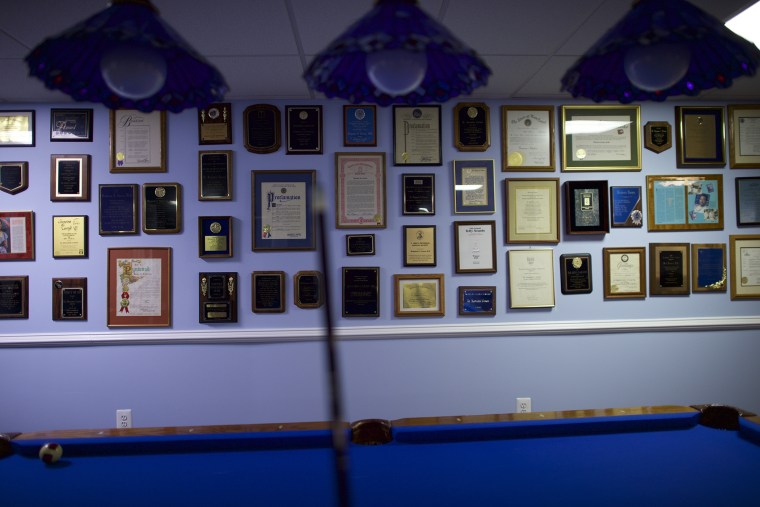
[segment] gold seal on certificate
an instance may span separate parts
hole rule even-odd
[[[581,148],[581,149],[576,150],[576,158],[580,160],[582,160],[586,158],[587,154],[586,150]]]
[[[508,156],[508,162],[510,166],[518,166],[522,165],[524,157],[523,157],[522,153],[518,152],[511,152]]]

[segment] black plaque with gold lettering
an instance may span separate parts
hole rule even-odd
[[[28,276],[0,276],[0,318],[28,318]]]
[[[644,143],[646,148],[656,153],[660,153],[672,147],[672,133],[671,126],[668,122],[662,121],[649,121],[644,127]]]
[[[342,274],[342,313],[343,317],[379,317],[379,267],[344,267]]]
[[[592,292],[592,287],[591,264],[590,254],[584,253],[582,254],[564,254],[560,256],[561,278],[561,290],[563,294],[586,294]]]
[[[256,104],[246,108],[244,112],[244,143],[247,150],[254,153],[260,154],[264,154],[276,152],[281,147],[281,122],[280,111],[276,106],[268,104]]]
[[[198,216],[199,253],[199,257],[203,258],[226,257],[232,257],[233,252],[232,229],[232,217],[228,216]]]
[[[181,185],[177,183],[151,183],[143,185],[143,232],[153,234],[178,233],[181,228]]]
[[[214,144],[232,144],[232,126],[231,103],[214,103],[204,108],[198,109],[198,124],[199,144],[203,145]]]
[[[230,150],[223,150],[219,151],[203,151],[199,152],[198,195],[198,200],[232,200],[231,174],[232,168],[231,161],[233,152]]]
[[[323,151],[322,106],[315,105],[313,106],[286,106],[286,122],[287,144],[286,154],[321,154]]]
[[[28,162],[0,162],[0,191],[12,194],[18,193],[28,188]]]
[[[52,317],[54,321],[65,320],[87,320],[87,278],[52,278],[52,284],[53,298]]]
[[[252,311],[256,313],[281,313],[285,311],[285,288],[284,283],[285,277],[285,273],[281,271],[261,271],[252,273]]]
[[[486,151],[490,145],[490,118],[489,107],[484,103],[459,103],[454,109],[454,120],[455,146],[460,151]]]
[[[302,308],[319,308],[323,303],[323,284],[321,272],[316,271],[299,271],[294,277],[294,302],[297,307]]]
[[[346,235],[346,254],[351,256],[356,255],[375,255],[375,234],[357,234],[355,235]]]
[[[199,274],[199,323],[237,323],[237,282],[238,274],[234,272],[208,272]]]

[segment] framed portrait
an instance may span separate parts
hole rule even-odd
[[[254,271],[252,274],[252,311],[255,313],[281,313],[285,312],[285,273],[282,271]]]
[[[335,152],[335,194],[336,228],[386,228],[386,182],[385,153],[341,152]]]
[[[233,221],[231,216],[198,216],[198,254],[200,258],[228,258],[233,256]]]
[[[690,243],[649,243],[649,285],[650,295],[689,295],[691,291],[690,286]]]
[[[119,235],[138,234],[138,203],[139,187],[135,184],[99,184],[99,235]]]
[[[435,215],[435,174],[402,174],[402,215]]]
[[[0,147],[35,147],[35,110],[0,110]]]
[[[380,293],[379,276],[380,267],[342,267],[342,317],[380,317],[379,297]]]
[[[50,182],[50,201],[90,201],[90,155],[51,155]]]
[[[411,225],[403,225],[404,249],[404,266],[436,266],[437,261],[436,250],[436,225],[415,226]]]
[[[52,108],[50,118],[50,142],[92,142],[93,138],[93,109],[66,109]]]
[[[408,106],[394,105],[393,110],[394,166],[442,166],[441,129],[441,105],[423,106]]]
[[[554,141],[555,137],[554,114],[554,106],[526,106],[510,105],[501,107],[502,147],[502,171],[555,171],[555,152]]]
[[[760,225],[760,177],[741,177],[735,179],[735,195],[737,226],[755,226]]]
[[[244,147],[250,152],[260,154],[265,154],[277,152],[281,146],[281,115],[280,111],[276,106],[269,104],[254,104],[246,108],[243,115],[244,123]]]
[[[0,261],[25,260],[34,260],[34,211],[0,211]]]
[[[575,294],[587,294],[592,292],[593,288],[591,256],[587,253],[578,253],[574,254],[563,254],[560,256],[561,290],[562,294],[568,295]]]
[[[110,125],[110,172],[115,173],[146,172],[166,172],[166,111],[154,111],[147,114],[137,110],[129,110],[119,109],[109,111]]]
[[[642,299],[646,297],[646,255],[644,247],[627,247],[623,248],[603,248],[604,295],[604,299]]]
[[[723,230],[723,177],[719,173],[700,176],[693,175],[687,176],[647,176],[648,230],[652,231],[671,230]]]
[[[232,200],[232,161],[233,151],[229,150],[220,150],[218,151],[199,151],[198,176],[198,201],[211,201]]]
[[[20,318],[25,319],[29,317],[29,278],[26,274],[22,276],[0,276],[0,319]]]
[[[293,276],[294,288],[294,303],[298,308],[307,309],[315,309],[321,307],[324,303],[324,281],[322,273],[318,271],[299,271]]]
[[[198,139],[200,145],[219,144],[232,144],[232,118],[231,103],[213,103],[203,108],[198,108]]]
[[[393,278],[394,284],[394,316],[402,317],[445,316],[444,288],[444,274],[395,274]]]
[[[375,255],[375,234],[350,234],[346,236],[346,256],[365,255]]]
[[[510,308],[514,309],[521,308],[546,308],[555,306],[554,272],[553,261],[553,249],[508,250],[509,278],[509,292]]]
[[[564,183],[565,195],[565,206],[566,228],[567,234],[604,234],[609,233],[608,181],[568,181]]]
[[[729,235],[730,244],[731,300],[760,298],[760,235]]]
[[[455,260],[455,273],[493,273],[497,272],[496,250],[495,221],[454,221]]]
[[[663,152],[672,147],[672,129],[670,124],[665,121],[649,121],[644,126],[644,144],[645,148],[658,154]]]
[[[239,285],[237,272],[200,272],[199,277],[199,323],[237,323],[237,313]]]
[[[506,243],[558,243],[560,239],[559,226],[559,178],[541,178],[537,179],[505,179],[506,213]]]
[[[171,257],[172,251],[170,247],[113,247],[108,249],[107,308],[107,326],[112,327],[167,327],[171,325],[171,286],[172,270]]]
[[[494,316],[496,313],[496,286],[458,286],[459,306],[459,310],[458,314],[461,316]]]
[[[459,214],[491,214],[495,212],[495,187],[494,160],[462,160],[453,162],[454,198],[454,213]]]
[[[728,105],[729,147],[729,159],[730,167],[739,169],[746,168],[760,168],[760,145],[757,141],[760,136],[760,104],[744,104],[740,105]]]
[[[142,188],[142,230],[148,234],[162,234],[179,233],[182,226],[182,188],[180,183],[145,183]]]
[[[52,278],[52,319],[55,321],[80,321],[87,320],[87,278]]]
[[[726,256],[726,243],[716,243],[712,244],[691,244],[691,264],[692,268],[691,279],[692,292],[726,292],[728,283]]]
[[[88,258],[88,216],[84,215],[75,215],[67,216],[53,215],[52,222],[53,258]]]
[[[723,106],[675,106],[676,121],[676,144],[677,168],[699,168],[724,167],[726,162],[725,153],[725,141],[724,110]]]
[[[561,106],[562,124],[562,171],[641,171],[641,140],[640,105],[618,105],[614,106],[592,105]]]
[[[22,192],[28,188],[28,162],[0,162],[0,191],[13,195]]]
[[[286,128],[286,154],[291,155],[297,155],[320,154],[323,152],[323,130],[322,105],[309,105],[307,106],[285,106]]]
[[[350,147],[356,146],[371,147],[377,146],[377,109],[375,105],[343,105],[343,146]]]
[[[479,152],[486,151],[490,146],[490,110],[487,104],[480,102],[465,102],[456,104],[453,111],[454,129],[454,145],[457,150],[464,152]]]
[[[315,188],[316,176],[313,170],[263,171],[255,170],[251,172],[252,214],[252,251],[279,250],[312,250],[316,248],[315,223]]]
[[[643,223],[643,213],[642,186],[612,186],[610,189],[610,201],[611,223],[611,227],[642,227]]]

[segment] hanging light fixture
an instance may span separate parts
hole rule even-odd
[[[47,88],[60,90],[78,101],[100,102],[110,108],[137,109],[144,112],[159,110],[177,112],[190,107],[202,108],[211,103],[221,101],[228,88],[221,74],[193,49],[163,20],[149,0],[112,0],[107,8],[56,36],[45,40],[27,55],[26,60],[31,75],[43,81]]]
[[[693,96],[712,88],[728,88],[735,78],[754,75],[760,63],[760,49],[725,27],[723,23],[685,0],[635,0],[631,11],[609,31],[567,71],[562,80],[562,90],[568,91],[575,97],[584,97],[598,102],[607,100],[625,103],[650,100],[661,101],[670,96],[685,95]]]
[[[310,89],[323,93],[329,98],[338,97],[354,103],[369,102],[385,106],[395,103],[412,105],[431,102],[444,102],[456,96],[469,94],[478,86],[485,86],[491,71],[474,51],[466,46],[417,6],[416,0],[376,0],[372,10],[353,24],[313,60],[303,75]]]

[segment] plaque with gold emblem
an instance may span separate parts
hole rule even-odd
[[[181,195],[181,185],[177,183],[147,183],[142,186],[142,206],[143,232],[150,234],[159,234],[178,233],[181,229],[182,206]]]
[[[238,272],[200,272],[199,277],[199,323],[237,323]]]
[[[198,124],[199,144],[203,145],[214,144],[232,144],[232,132],[231,103],[213,103],[206,107],[198,109]]]
[[[52,316],[53,320],[87,320],[87,278],[53,278],[52,283],[53,299]]]
[[[476,152],[485,151],[490,147],[490,111],[488,106],[484,103],[465,102],[457,104],[454,109],[454,144],[458,151]]]
[[[203,258],[226,257],[232,257],[233,248],[232,235],[232,217],[228,216],[198,216],[198,240],[199,257]]]

